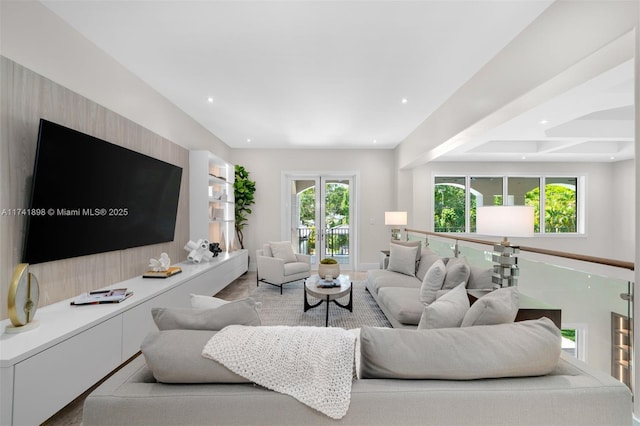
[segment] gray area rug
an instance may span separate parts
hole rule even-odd
[[[282,296],[279,288],[268,284],[260,283],[259,287],[254,287],[250,290],[250,294],[257,302],[261,302],[260,313],[262,325],[313,326],[325,326],[326,302],[304,313],[304,304],[303,281],[300,281],[284,285]],[[353,313],[330,302],[329,309],[329,327],[341,327],[345,329],[359,328],[365,326],[391,327],[391,325],[373,298],[366,289],[363,281],[353,281]],[[308,302],[313,305],[319,300],[309,295]],[[342,304],[348,303],[348,296],[337,300]]]

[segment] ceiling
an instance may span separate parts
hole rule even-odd
[[[46,1],[42,3],[112,57],[233,148],[394,148],[461,86],[551,4],[552,0],[484,1],[212,1]],[[541,161],[614,161],[633,157],[633,65],[629,62],[474,139],[437,159],[441,161],[492,161],[526,157]]]

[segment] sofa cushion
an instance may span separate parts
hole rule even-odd
[[[439,379],[458,380],[545,375],[553,371],[559,360],[561,349],[560,330],[547,318],[500,325],[422,330],[387,329],[367,327],[362,328],[360,337],[361,359],[360,369],[362,378],[403,379]]]
[[[517,287],[503,287],[478,298],[466,313],[461,325],[462,327],[482,325],[490,325],[508,323],[514,321],[519,309],[519,295]]]
[[[261,323],[254,299],[250,298],[244,299],[224,304],[217,308],[211,309],[175,308],[152,308],[151,312],[154,321],[159,330],[180,329],[203,330],[213,330],[218,331],[228,325],[236,324],[243,325],[260,325]]]
[[[431,266],[436,260],[441,259],[441,256],[436,253],[429,248],[425,246],[422,250],[419,264],[416,273],[416,277],[422,282],[426,273]]]
[[[424,309],[424,305],[419,298],[419,289],[415,288],[391,287],[384,287],[379,290],[378,295],[380,303],[384,305],[389,313],[400,323],[410,325],[415,325],[419,324],[422,313]]]
[[[451,258],[446,264],[445,273],[446,271],[445,279],[442,288],[445,289],[451,289],[457,286],[464,281],[465,287],[469,278],[470,272],[470,267],[467,262],[466,258],[462,257],[460,258]]]
[[[281,259],[286,263],[294,262],[298,261],[291,245],[291,242],[287,241],[282,241],[280,242],[270,242],[271,250],[273,254],[273,257]]]
[[[470,273],[467,285],[467,289],[492,289],[493,287],[492,277],[493,273],[493,267],[485,267],[475,266],[471,265],[470,268]]]
[[[418,246],[405,246],[391,243],[390,246],[390,251],[389,262],[387,270],[404,274],[406,275],[415,276],[417,261],[420,252]]]
[[[382,269],[367,270],[367,279],[369,283],[369,288],[377,294],[381,288],[388,287],[398,287],[420,289],[421,282],[416,277],[402,274]]]
[[[191,307],[197,309],[211,309],[216,308],[224,304],[229,303],[229,301],[215,297],[202,295],[190,294],[190,299]]]
[[[167,330],[148,333],[143,341],[140,348],[148,366],[156,380],[163,383],[247,383],[251,381],[234,373],[216,361],[205,359],[202,355],[202,351],[207,342],[217,332],[205,330]]]
[[[470,306],[469,300],[464,282],[463,282],[430,304],[424,307],[418,327],[418,329],[429,329],[455,327],[460,327],[463,319]]]
[[[446,269],[444,262],[440,259],[437,259],[431,266],[425,275],[420,290],[420,300],[425,304],[431,304],[436,298],[436,292],[442,288],[445,279]]]
[[[273,257],[273,252],[272,252],[270,244],[264,244],[263,247],[263,255],[269,257]]]

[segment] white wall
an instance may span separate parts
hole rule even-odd
[[[617,217],[612,214],[612,206],[618,206],[622,201],[626,210],[631,212],[631,220],[633,220],[633,186],[627,181],[632,178],[633,166],[620,166],[618,170],[613,164],[606,163],[465,163],[434,162],[413,169],[413,207],[412,216],[417,218],[414,224],[420,229],[432,230],[432,183],[434,174],[457,174],[530,175],[550,173],[580,175],[586,175],[586,215],[587,233],[583,236],[566,236],[546,235],[541,237],[522,239],[512,238],[513,242],[520,245],[544,248],[594,256],[632,260],[634,241],[628,241],[626,251],[619,249],[620,232],[618,228]],[[627,238],[633,238],[631,233]],[[618,234],[617,238],[611,237]]]
[[[282,238],[281,217],[286,213],[281,205],[281,181],[283,172],[352,171],[358,172],[360,181],[357,185],[359,189],[358,241],[359,245],[356,265],[379,262],[379,250],[388,249],[390,230],[384,224],[384,210],[395,209],[395,188],[394,155],[392,150],[279,150],[240,149],[233,150],[230,161],[243,166],[250,172],[250,179],[256,181],[255,204],[252,208],[253,213],[249,216],[248,225],[243,231],[245,248],[249,249],[251,260],[251,269],[255,270],[254,260],[255,250],[262,247],[265,242]]]
[[[613,183],[610,188],[613,192],[613,202],[609,209],[611,222],[613,222],[611,256],[612,258],[634,262],[635,260],[635,244],[636,216],[635,199],[636,195],[635,160],[629,160],[613,164]]]

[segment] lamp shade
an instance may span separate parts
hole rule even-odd
[[[534,219],[534,207],[530,206],[485,206],[476,208],[476,233],[484,235],[510,237],[533,237]]]
[[[385,225],[407,225],[407,212],[401,211],[385,211]]]

